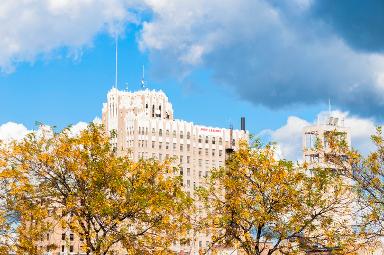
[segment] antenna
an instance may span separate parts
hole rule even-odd
[[[144,90],[145,87],[145,75],[144,64],[142,67],[142,74],[141,85]]]
[[[331,115],[331,102],[329,97],[328,104],[329,115]]]
[[[115,39],[115,88],[117,88],[118,78],[118,35],[116,32]]]

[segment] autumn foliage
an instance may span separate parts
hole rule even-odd
[[[205,205],[207,216],[205,220],[205,227],[210,229],[212,236],[212,243],[211,250],[215,251],[217,247],[228,246],[234,246],[248,254],[304,254],[317,249],[332,250],[332,254],[352,254],[359,248],[361,233],[353,229],[353,210],[350,206],[353,199],[351,186],[343,181],[343,177],[330,169],[307,169],[305,165],[295,165],[289,161],[277,159],[273,145],[262,146],[257,142],[254,147],[243,141],[238,150],[230,155],[225,166],[212,171],[206,187],[202,187],[199,191],[201,200]]]
[[[7,229],[1,236],[4,242],[1,249],[13,248],[18,254],[42,254],[42,249],[56,249],[55,244],[45,242],[44,248],[40,246],[42,240],[55,229],[69,230],[80,238],[85,253],[98,255],[110,253],[119,248],[130,254],[168,254],[173,241],[186,233],[190,226],[188,222],[188,214],[192,199],[182,191],[180,179],[175,174],[175,170],[170,161],[142,160],[134,162],[125,156],[117,156],[110,144],[110,137],[101,126],[91,124],[77,136],[73,136],[68,128],[58,133],[50,132],[42,134],[31,133],[23,141],[1,146],[0,154],[0,179],[2,187],[2,214],[6,212],[13,214],[17,223],[11,224],[6,216],[1,218],[0,224],[8,224]],[[5,232],[15,233],[6,237]],[[176,231],[181,235],[175,236]]]
[[[208,248],[199,252],[216,254],[226,247],[231,247],[250,255],[295,254],[310,254],[317,251],[324,251],[328,254],[355,254],[366,244],[383,235],[384,205],[383,198],[384,140],[380,129],[373,139],[378,149],[365,158],[355,151],[348,149],[343,141],[327,137],[331,151],[327,155],[328,165],[311,166],[276,158],[275,146],[242,141],[236,150],[228,154],[225,166],[211,170],[203,185],[195,190],[194,200],[183,190],[179,171],[170,160],[142,159],[136,162],[123,155],[118,155],[110,140],[115,134],[107,134],[102,126],[91,124],[78,135],[73,135],[68,128],[58,133],[50,132],[31,133],[21,141],[0,144],[0,254],[7,254],[11,251],[21,254],[39,255],[46,251],[56,251],[60,248],[48,236],[53,232],[68,231],[76,235],[84,253],[98,255],[123,251],[128,254],[173,254],[172,245],[176,243],[190,244],[191,233],[204,233],[212,239]]]

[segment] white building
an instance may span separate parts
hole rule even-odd
[[[303,160],[308,163],[310,167],[322,166],[323,167],[335,167],[330,165],[329,157],[335,153],[332,150],[329,145],[329,139],[331,132],[337,136],[333,139],[342,139],[350,149],[351,145],[350,129],[344,126],[344,119],[340,117],[334,116],[330,112],[319,116],[316,124],[308,126],[303,129],[303,138],[302,142],[303,152]]]
[[[162,160],[168,157],[175,157],[183,180],[183,185],[186,191],[193,195],[194,188],[202,184],[210,169],[224,165],[227,152],[237,147],[239,139],[248,139],[248,133],[245,129],[245,122],[242,118],[242,130],[236,130],[198,125],[191,122],[174,119],[174,114],[172,106],[167,97],[162,91],[149,90],[147,89],[134,92],[121,91],[113,87],[108,93],[107,100],[102,109],[102,121],[108,131],[116,130],[117,136],[112,142],[120,155],[127,153],[134,160],[141,158],[154,158]],[[192,242],[190,247],[177,247],[178,252],[183,250],[192,254],[198,254],[198,250],[206,248],[209,242],[209,238],[205,234],[198,234]]]

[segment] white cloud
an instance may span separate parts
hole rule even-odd
[[[153,63],[154,70],[153,74],[160,76],[168,75],[172,77],[179,75],[182,79],[196,68],[203,67],[209,70],[216,83],[231,86],[241,98],[257,104],[262,104],[274,109],[297,103],[314,104],[327,102],[328,98],[332,98],[335,104],[344,109],[366,116],[380,116],[384,108],[383,83],[380,74],[384,73],[384,58],[382,54],[372,54],[364,52],[358,52],[351,48],[333,31],[326,29],[321,21],[311,16],[311,7],[315,0],[275,1],[253,0],[192,0],[188,1],[170,0],[145,0],[146,5],[153,11],[153,19],[145,22],[139,38],[140,48],[147,51]]]
[[[0,140],[6,142],[10,142],[14,140],[18,140],[19,141],[25,137],[28,133],[35,132],[38,137],[44,136],[48,137],[53,135],[53,130],[51,126],[45,125],[40,125],[37,130],[29,130],[22,124],[17,123],[13,122],[7,122],[7,123],[0,125]],[[70,135],[75,136],[79,135],[81,131],[87,128],[88,123],[80,121],[69,128]],[[101,119],[95,116],[93,123],[97,124],[101,124]]]
[[[102,121],[100,117],[95,117],[92,122],[97,125],[103,124],[102,123]]]
[[[270,140],[277,143],[278,154],[280,158],[285,158],[293,160],[297,160],[301,158],[302,133],[303,127],[310,125],[310,123],[302,119],[295,116],[289,116],[285,125],[275,130],[265,130],[260,133],[259,132],[259,136],[269,136]]]
[[[82,47],[90,46],[95,35],[101,32],[114,32],[123,28],[125,22],[137,22],[136,16],[129,12],[129,8],[138,4],[138,1],[120,0],[43,0],[36,1],[28,0],[21,1],[9,0],[1,0],[0,5],[0,69],[3,71],[12,71],[16,62],[25,61],[33,61],[39,56],[49,54],[64,47],[72,51],[81,51]]]
[[[291,160],[302,160],[302,134],[303,128],[316,122],[311,123],[296,116],[289,116],[285,125],[275,130],[264,130],[259,133],[259,136],[266,138],[278,144],[279,157]],[[346,112],[336,111],[332,111],[332,115],[344,119],[344,126],[350,129],[352,147],[356,149],[364,155],[375,149],[370,137],[375,133],[377,124],[375,123],[373,119],[356,117]],[[326,112],[320,112],[316,119],[320,118],[326,114]]]
[[[13,140],[20,140],[24,138],[27,134],[31,132],[31,131],[26,128],[23,124],[20,124],[12,122],[7,122],[7,123],[0,125],[0,140],[7,142],[9,142]]]
[[[76,136],[80,135],[81,131],[87,128],[88,124],[84,122],[81,122],[81,121],[76,124],[71,126],[69,130],[69,131],[71,135],[72,136]]]

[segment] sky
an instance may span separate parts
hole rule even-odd
[[[279,143],[283,157],[294,160],[300,159],[301,133],[303,127],[312,123],[327,110],[329,100],[334,114],[344,117],[351,130],[353,146],[365,153],[374,149],[369,137],[383,121],[384,97],[384,2],[379,0],[364,1],[356,0],[343,1],[323,0],[112,0],[27,0],[21,1],[1,0],[0,8],[0,139],[17,138],[29,130],[36,128],[36,121],[60,128],[72,125],[79,127],[101,116],[101,108],[107,93],[115,81],[115,35],[119,38],[118,88],[139,91],[143,65],[148,88],[164,90],[173,105],[176,118],[216,127],[228,127],[231,123],[238,129],[241,116],[245,116],[247,129],[265,140]]]

